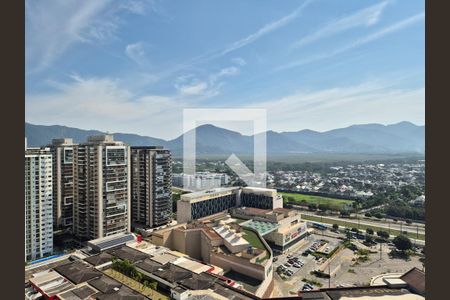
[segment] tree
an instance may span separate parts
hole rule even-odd
[[[346,240],[351,241],[351,240],[353,237],[352,232],[350,230],[346,229]]]
[[[410,239],[406,236],[404,235],[400,235],[396,237],[395,237],[393,241],[394,244],[397,249],[398,250],[404,252],[407,250],[412,249],[412,243]]]
[[[383,217],[384,216],[380,213],[378,212],[373,215],[378,219],[382,219]]]
[[[367,228],[366,231],[367,234],[371,235],[375,234],[374,233],[373,229],[369,228]]]
[[[369,244],[373,243],[373,239],[372,235],[368,234],[366,234],[365,238],[365,242]]]
[[[352,232],[358,233],[359,231],[359,229],[358,229],[354,227],[354,228],[351,229]]]
[[[314,211],[317,210],[317,204],[313,203],[309,203],[308,206],[309,209]]]
[[[341,210],[340,213],[340,214],[342,217],[346,217],[350,216],[350,215],[349,211],[345,210]]]
[[[408,218],[405,222],[408,224],[412,224],[412,221],[409,219]]]
[[[385,231],[377,231],[377,235],[382,238],[384,239],[388,239],[389,237],[389,233]]]
[[[339,229],[339,225],[337,224],[333,224],[332,226],[335,231],[337,231]]]
[[[372,214],[370,212],[366,212],[365,215],[365,216],[370,218],[371,216],[372,218]]]
[[[318,205],[318,209],[322,211],[323,212],[327,211],[329,207],[328,206],[327,204],[322,204],[322,203]]]

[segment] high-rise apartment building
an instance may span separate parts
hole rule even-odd
[[[157,146],[148,146],[144,147],[131,147],[132,192],[132,219],[133,223],[147,227],[154,227],[164,225],[171,221],[172,211],[172,194],[171,190],[172,170],[172,163],[170,151]]]
[[[37,259],[50,254],[53,252],[53,215],[52,178],[52,156],[49,148],[27,148],[25,151],[25,261],[29,261]]]
[[[128,145],[114,140],[112,135],[90,136],[87,142],[73,147],[74,167],[74,234],[82,239],[95,239],[131,230],[130,191],[130,149]]]
[[[55,229],[72,229],[73,221],[73,197],[74,193],[73,176],[73,149],[74,145],[72,139],[64,138],[60,139],[54,139],[50,147],[53,159],[53,223]]]

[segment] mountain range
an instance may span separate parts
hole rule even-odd
[[[390,125],[374,124],[353,125],[348,127],[321,132],[306,129],[298,131],[284,132],[266,131],[267,154],[332,153],[396,154],[403,153],[414,153],[423,154],[425,150],[425,126],[419,126],[409,122],[402,122]],[[196,127],[197,151],[198,155],[228,155],[232,153],[239,154],[253,154],[253,136],[243,135],[238,132],[208,124]],[[87,136],[105,133],[97,130],[87,130],[57,125],[48,126],[25,123],[25,134],[29,146],[40,146],[50,144],[52,139],[64,137],[73,138],[74,142],[78,143],[86,141]],[[114,139],[124,142],[132,146],[160,145],[171,150],[177,156],[182,154],[183,134],[172,140],[167,140],[127,133],[114,133]]]

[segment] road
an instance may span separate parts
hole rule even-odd
[[[361,225],[365,225],[383,228],[389,231],[389,229],[393,230],[406,231],[413,234],[419,233],[420,234],[425,235],[426,230],[423,227],[421,228],[409,225],[393,223],[389,223],[387,224],[382,221],[357,220],[353,219],[337,217],[329,216],[323,216],[315,214],[308,213],[302,212],[302,215],[311,216],[319,218],[321,217],[342,222],[343,221],[356,225],[360,224]]]

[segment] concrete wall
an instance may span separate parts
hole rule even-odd
[[[186,201],[178,200],[177,203],[177,222],[180,223],[186,223],[190,221],[191,221],[191,205],[190,203]]]
[[[241,258],[233,255],[227,255],[220,253],[211,253],[211,264],[218,266],[226,271],[233,270],[256,279],[261,280],[265,280],[266,276],[265,275],[265,269],[263,265],[252,264],[246,259]]]
[[[186,230],[174,229],[172,235],[173,235],[172,240],[172,244],[173,248],[172,249],[186,254],[193,258],[200,260],[202,258],[201,251],[201,229],[196,229]]]

